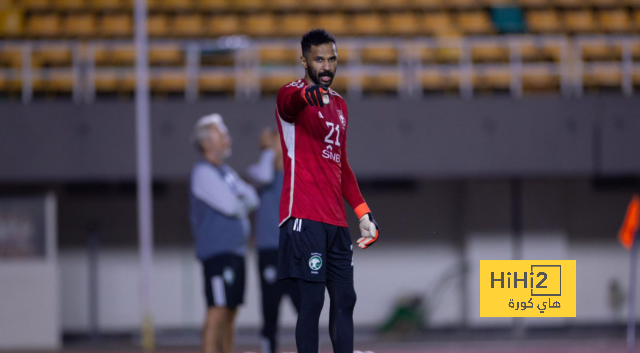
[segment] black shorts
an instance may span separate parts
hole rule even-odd
[[[312,282],[322,282],[331,281],[349,283],[353,283],[353,248],[348,228],[304,219],[291,218],[280,227],[278,271],[278,279],[294,278]]]
[[[205,295],[208,307],[220,307],[235,308],[243,303],[244,299],[245,279],[245,265],[243,257],[235,254],[221,254],[213,257],[202,262],[203,267]]]

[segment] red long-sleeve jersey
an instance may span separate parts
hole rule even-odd
[[[369,211],[359,189],[355,176],[348,163],[346,149],[348,118],[347,106],[343,98],[333,90],[329,89],[330,103],[321,108],[307,105],[302,96],[302,90],[309,84],[303,79],[289,83],[281,88],[278,93],[276,110],[275,114],[282,143],[285,174],[280,204],[280,226],[291,217],[313,220],[343,227],[347,227],[343,196],[359,216]]]

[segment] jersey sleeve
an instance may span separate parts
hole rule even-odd
[[[302,97],[302,91],[306,85],[303,80],[299,80],[290,83],[279,90],[277,98],[277,110],[279,117],[288,122],[293,122],[298,112],[305,108],[307,104]]]
[[[354,210],[359,220],[364,214],[370,212],[361,193],[355,176],[349,164],[347,156],[347,140],[346,127],[345,129],[345,138],[342,147],[341,159],[342,165],[342,194],[349,204]],[[345,104],[345,112],[347,112]],[[348,112],[347,114],[347,120],[348,118]]]

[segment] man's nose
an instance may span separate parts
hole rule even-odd
[[[322,70],[325,71],[330,71],[331,67],[329,63],[329,61],[324,61],[322,65]]]

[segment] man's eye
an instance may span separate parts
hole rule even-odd
[[[320,63],[321,62],[324,60],[320,59],[316,59],[316,62]]]
[[[336,58],[331,58],[330,61],[335,61],[338,59]]]

